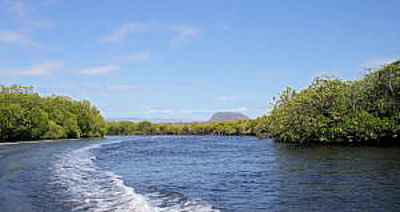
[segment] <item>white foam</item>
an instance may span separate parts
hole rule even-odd
[[[55,162],[53,184],[60,188],[64,188],[62,193],[64,204],[69,205],[73,211],[91,211],[95,212],[108,211],[152,212],[160,212],[169,211],[173,212],[184,211],[197,211],[202,212],[211,211],[215,211],[212,206],[200,200],[189,200],[181,204],[177,204],[163,208],[158,206],[157,202],[165,201],[158,195],[150,194],[146,196],[135,192],[134,188],[125,185],[121,177],[112,172],[104,171],[98,169],[93,162],[96,158],[89,150],[101,147],[103,144],[96,144],[69,153],[60,157],[60,160]],[[109,144],[123,142],[123,140],[122,140],[104,144]]]

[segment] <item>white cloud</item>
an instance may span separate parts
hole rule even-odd
[[[112,64],[109,64],[107,65],[97,67],[87,68],[79,70],[79,71],[81,74],[90,75],[103,75],[108,73],[112,71],[118,70],[120,66]]]
[[[8,43],[12,43],[27,44],[34,46],[38,46],[38,44],[32,41],[32,40],[27,34],[27,33],[31,34],[33,32],[38,28],[47,27],[54,24],[54,22],[49,20],[45,20],[41,18],[35,8],[35,4],[31,1],[23,0],[5,0],[3,5],[2,0],[0,0],[0,11],[8,15],[9,19],[15,23],[13,24],[19,31],[6,31],[0,32],[0,42]],[[31,3],[32,5],[28,4]]]
[[[202,30],[198,27],[187,25],[180,25],[173,27],[173,29],[176,33],[176,34],[172,41],[172,45],[176,47],[179,46],[189,43],[193,40],[200,35],[201,31]]]
[[[36,12],[33,8],[26,4],[27,3],[23,0],[11,0],[8,8],[9,12],[16,22],[23,26],[26,26],[38,28],[47,27],[55,23],[53,21],[45,20],[44,20],[37,17]]]
[[[58,61],[45,61],[45,62],[38,64],[34,65],[30,67],[18,69],[0,69],[0,72],[4,74],[17,75],[46,75],[50,74],[55,70],[61,67],[62,67],[63,63]]]
[[[129,33],[136,32],[148,32],[150,27],[149,28],[149,24],[142,23],[136,22],[130,22],[122,25],[109,34],[104,37],[99,41],[103,42],[116,43],[120,42],[126,38],[129,34]]]
[[[0,42],[11,43],[20,43],[27,44],[32,43],[29,37],[19,32],[6,31],[4,32],[0,32]]]
[[[51,73],[56,69],[57,69],[62,66],[62,64],[61,62],[53,61],[47,61],[49,62],[44,62],[40,64],[35,65],[26,69],[20,70],[18,73],[18,74],[23,75],[46,75]]]
[[[124,57],[119,58],[114,61],[114,64],[110,64],[102,66],[86,68],[80,69],[78,72],[82,74],[91,75],[103,75],[113,71],[119,70],[121,66],[119,65],[136,63],[150,59],[150,53],[146,52],[141,52],[137,53],[134,53]],[[138,88],[130,85],[119,85],[117,86],[109,86],[106,88],[111,89],[116,89],[123,90],[132,89],[136,89]]]

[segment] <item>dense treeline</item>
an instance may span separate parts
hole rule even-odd
[[[107,125],[109,135],[157,135],[161,134],[174,135],[204,135],[208,134],[221,135],[244,135],[269,136],[279,141],[300,143],[315,142],[329,143],[368,142],[396,142],[400,133],[400,61],[384,66],[377,70],[371,70],[362,80],[345,81],[335,77],[328,77],[316,78],[311,85],[300,91],[296,91],[289,87],[284,90],[273,104],[273,108],[269,114],[255,120],[238,121],[217,123],[158,124],[148,122],[133,123],[129,122],[112,122]]]
[[[152,123],[145,121],[137,123],[129,122],[105,122],[98,110],[87,101],[75,101],[67,97],[58,96],[42,97],[33,92],[32,87],[20,86],[0,87],[0,140],[29,140],[36,139],[69,138],[104,136],[106,132],[111,135],[252,135],[264,137],[269,136],[279,141],[304,143],[311,142],[343,142],[396,142],[400,133],[400,61],[383,66],[379,69],[369,71],[362,80],[345,81],[335,77],[328,77],[316,78],[311,85],[301,91],[296,91],[289,87],[284,90],[273,104],[273,108],[268,115],[252,120],[212,123]]]
[[[271,113],[268,117],[268,132],[277,140],[291,142],[386,142],[395,142],[398,138],[400,131],[400,61],[399,61],[368,72],[363,79],[352,81],[344,81],[334,77],[325,77],[315,79],[312,84],[305,89],[298,92],[290,88],[285,89],[277,100]]]
[[[130,122],[111,122],[107,123],[108,134],[111,135],[249,135],[266,136],[266,131],[256,129],[264,129],[263,127],[265,118],[259,118],[255,120],[244,120],[228,122],[206,123],[151,123],[147,121],[140,122],[136,123]]]
[[[33,91],[33,88],[29,86],[0,86],[0,141],[34,140],[41,139],[71,138],[92,137],[105,136],[106,130],[105,122],[99,111],[87,101],[75,101],[67,97],[59,96],[42,97]]]

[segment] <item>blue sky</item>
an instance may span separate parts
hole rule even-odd
[[[199,1],[171,0],[160,1],[106,0],[0,0],[0,84],[13,84],[34,85],[42,95],[58,94],[70,96],[77,99],[88,99],[99,108],[107,118],[130,117],[149,119],[206,120],[215,111],[237,111],[255,117],[265,114],[274,96],[288,85],[300,90],[308,85],[314,77],[324,75],[336,75],[348,80],[363,76],[366,67],[373,67],[400,58],[400,0],[358,0],[273,1],[261,0],[224,1],[212,0]]]

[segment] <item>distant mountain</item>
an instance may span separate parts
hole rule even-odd
[[[215,112],[209,121],[210,122],[225,122],[230,121],[245,120],[249,120],[250,118],[245,115],[241,113],[233,112],[217,112],[216,114]]]

